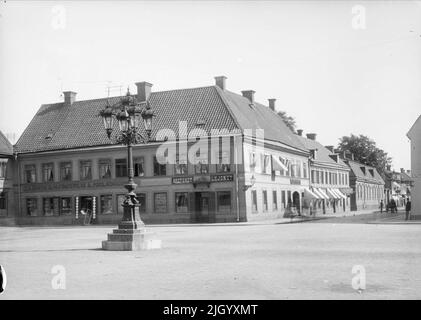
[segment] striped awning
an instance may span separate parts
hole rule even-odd
[[[308,188],[305,188],[304,191],[304,198],[313,199],[320,199],[320,198],[316,193],[312,191]]]
[[[319,199],[324,199],[328,200],[330,198],[319,188],[313,188],[313,192],[314,192],[321,198]]]
[[[332,189],[339,197],[341,199],[345,199],[345,200],[347,199],[346,195],[345,195],[338,189]]]
[[[332,199],[341,199],[341,198],[334,190],[334,189],[327,188],[327,193],[330,194]]]
[[[327,193],[322,189],[320,188],[318,189],[320,193],[324,196],[324,198],[328,200],[329,199],[330,199],[329,195],[327,195]]]
[[[278,157],[274,156],[272,156],[272,165],[273,171],[279,171],[283,170],[284,171],[288,171],[288,169],[282,162]]]

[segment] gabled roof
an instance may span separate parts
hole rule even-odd
[[[324,146],[315,140],[309,139],[302,136],[297,135],[297,137],[305,147],[306,149],[313,150],[317,149],[316,155],[316,159],[312,161],[314,162],[312,163],[319,164],[325,164],[331,166],[335,166],[344,168],[348,169],[348,167],[342,159],[337,154],[338,158],[338,163],[329,156],[334,155],[336,154],[332,152]]]
[[[256,103],[253,109],[247,99],[234,93],[223,90],[216,86],[156,92],[152,92],[149,98],[149,102],[156,115],[152,135],[154,139],[159,129],[170,129],[175,133],[177,139],[179,132],[179,121],[186,121],[188,133],[195,128],[200,128],[210,134],[212,129],[225,130],[229,132],[261,128],[265,129],[265,139],[278,141],[297,149],[308,152],[276,113],[266,106]],[[16,151],[20,153],[79,148],[112,144],[105,132],[99,113],[107,105],[107,98],[91,100],[76,101],[70,106],[60,103],[42,105],[16,144]],[[121,97],[113,97],[108,99],[111,105],[117,103]],[[116,130],[119,124],[114,123]]]
[[[0,155],[3,156],[12,156],[13,154],[13,147],[9,140],[5,137],[3,133],[0,130]]]
[[[350,160],[346,160],[346,161],[351,169],[352,173],[356,176],[357,179],[380,184],[384,184],[385,183],[383,179],[375,168],[355,161]],[[371,175],[370,170],[373,170],[373,175]],[[365,167],[365,172],[361,169]]]
[[[408,131],[407,136],[410,139],[412,139],[416,133],[416,131],[415,133],[417,127],[421,126],[421,115],[420,115],[412,126],[410,130]]]

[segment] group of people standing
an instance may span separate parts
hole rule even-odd
[[[386,206],[386,212],[389,212],[389,209],[391,213],[397,213],[397,206],[396,201],[392,198],[388,203]],[[410,213],[411,209],[411,202],[409,198],[407,198],[405,205],[405,209],[406,213],[405,220],[408,220],[409,218]],[[381,199],[379,208],[381,213],[383,212],[384,204],[383,199],[382,201]]]

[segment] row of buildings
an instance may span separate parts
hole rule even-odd
[[[155,113],[151,143],[135,145],[133,151],[135,180],[142,219],[147,223],[172,223],[248,221],[274,218],[293,214],[316,215],[353,210],[378,208],[380,200],[385,199],[385,182],[375,168],[356,162],[351,154],[338,154],[332,146],[325,146],[316,141],[316,134],[309,133],[304,136],[302,130],[293,133],[276,113],[275,99],[269,99],[267,106],[254,100],[254,90],[246,90],[239,94],[229,91],[226,86],[226,76],[215,77],[215,85],[196,88],[153,92],[151,83],[143,82],[136,83],[137,93],[133,95],[141,102],[147,101]],[[64,92],[64,102],[42,105],[16,144],[12,147],[2,134],[0,138],[0,224],[18,225],[47,224],[69,225],[82,223],[81,210],[90,209],[94,214],[96,224],[120,222],[123,210],[121,205],[126,191],[123,187],[127,179],[127,161],[126,148],[108,139],[98,113],[108,105],[118,102],[121,97],[77,101],[75,92]],[[155,156],[162,143],[156,138],[163,130],[174,132],[164,143],[175,146],[176,163],[163,163]],[[199,140],[209,147],[205,153],[193,154],[189,151]],[[182,150],[179,143],[185,143],[188,147]]]

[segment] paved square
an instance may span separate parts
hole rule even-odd
[[[113,227],[25,228],[0,228],[0,262],[6,270],[8,282],[6,290],[0,299],[338,299],[421,299],[421,224],[407,225],[354,223],[338,223],[338,219],[292,224],[268,224],[157,226],[150,227],[162,241],[163,249],[138,252],[113,252],[100,250],[101,243]],[[352,288],[351,283],[354,276],[351,271],[354,265],[362,265],[366,272],[366,290],[360,294]],[[52,268],[56,265],[64,266],[66,273],[66,290],[52,289]]]

